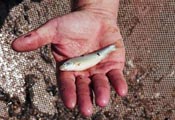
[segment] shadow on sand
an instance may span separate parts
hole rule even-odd
[[[23,0],[0,0],[0,30],[2,26],[4,22],[4,21],[8,15],[8,14],[10,10],[11,9],[15,6],[21,3]],[[43,0],[32,0],[30,1],[36,2],[40,2]]]

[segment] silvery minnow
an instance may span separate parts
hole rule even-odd
[[[84,55],[72,58],[64,62],[59,68],[61,71],[83,71],[88,69],[96,65],[105,58],[112,52],[117,50],[117,49],[116,45],[112,44],[113,45],[110,45],[99,50],[92,53],[91,53]]]

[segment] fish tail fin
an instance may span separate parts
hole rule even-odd
[[[110,51],[114,51],[118,49],[118,47],[114,44],[113,44],[109,46],[111,48],[108,48],[112,50]]]
[[[120,46],[116,44],[113,44],[109,46],[112,51],[118,50],[119,49],[123,49],[124,48],[125,50],[125,47],[120,45]]]

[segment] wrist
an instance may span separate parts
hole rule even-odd
[[[119,0],[78,0],[77,7],[75,7],[79,10],[85,10],[96,14],[102,16],[114,19],[118,18],[117,17],[119,4]]]

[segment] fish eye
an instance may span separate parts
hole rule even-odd
[[[67,62],[67,63],[64,64],[66,65],[71,65],[72,63],[71,62]]]

